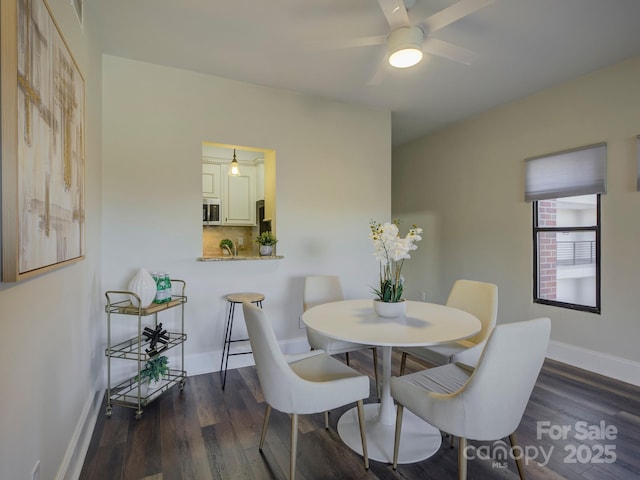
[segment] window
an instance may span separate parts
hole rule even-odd
[[[590,195],[541,200],[533,202],[534,261],[534,302],[600,313],[600,194]]]
[[[600,231],[601,220],[600,197],[605,193],[606,145],[602,144],[526,160],[526,186],[525,199],[533,203],[533,302],[596,313],[600,313]]]

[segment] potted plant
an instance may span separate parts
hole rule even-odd
[[[259,249],[260,255],[264,256],[268,256],[273,255],[273,247],[278,241],[272,231],[265,231],[256,238],[256,242],[260,245]]]
[[[227,254],[232,255],[233,247],[233,241],[227,238],[225,238],[221,240],[219,245],[223,254]]]
[[[168,362],[168,358],[163,355],[159,356],[155,356],[151,358],[146,362],[144,367],[140,372],[138,380],[144,393],[143,396],[147,396],[148,393],[157,389],[162,379],[169,373]]]
[[[410,258],[409,252],[417,249],[416,243],[422,239],[421,234],[423,230],[413,225],[404,239],[399,236],[398,221],[381,224],[371,220],[369,237],[373,242],[375,258],[379,261],[380,269],[379,288],[374,288],[373,291],[377,298],[374,302],[374,309],[379,316],[394,317],[401,315],[406,311],[406,305],[402,297],[404,282],[401,272],[405,259]]]

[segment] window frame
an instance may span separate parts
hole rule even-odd
[[[533,302],[536,303],[579,311],[601,314],[601,193],[595,193],[596,197],[596,214],[597,220],[596,225],[592,226],[566,227],[540,227],[538,215],[538,200],[532,201],[533,216]],[[596,306],[590,306],[540,298],[538,294],[539,286],[539,274],[538,255],[539,247],[538,240],[540,232],[583,232],[585,231],[594,232],[595,236],[595,244],[596,301]]]

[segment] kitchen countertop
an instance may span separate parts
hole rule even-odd
[[[229,261],[266,260],[284,259],[284,256],[278,255],[269,256],[251,255],[240,255],[236,256],[228,255],[220,255],[216,256],[199,257],[197,260],[203,262]]]

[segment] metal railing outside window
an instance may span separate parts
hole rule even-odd
[[[569,265],[582,265],[595,263],[596,255],[596,248],[595,241],[557,241],[557,264],[566,266]]]

